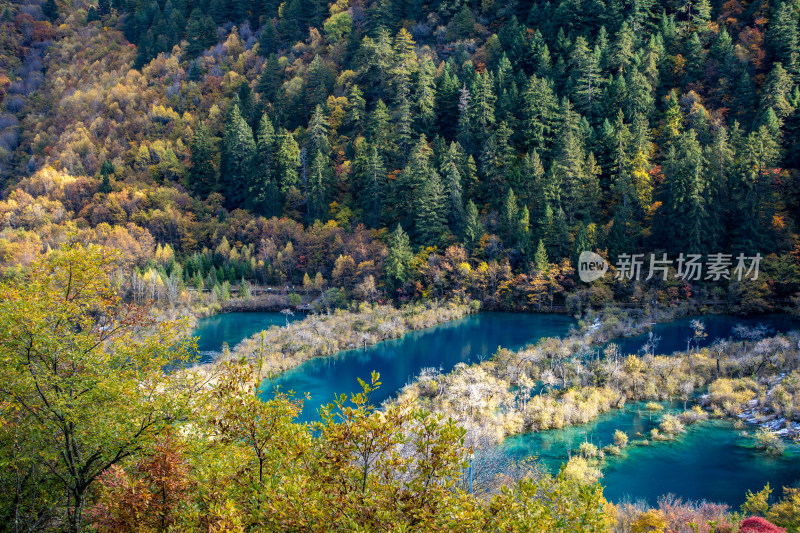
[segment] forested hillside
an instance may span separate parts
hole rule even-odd
[[[669,301],[700,294],[709,299],[726,298],[756,312],[793,299],[800,288],[800,196],[798,2],[600,0],[551,2],[363,1],[133,0],[6,3],[2,10],[0,97],[0,163],[5,186],[1,208],[0,258],[7,271],[70,238],[120,247],[133,272],[130,291],[147,275],[169,283],[211,287],[224,280],[300,284],[352,288],[372,276],[387,295],[409,297],[465,292],[494,306],[541,309],[574,288],[576,254],[596,250],[614,263],[620,254],[636,252],[762,254],[762,275],[756,282],[707,284],[672,279],[645,286],[608,280],[584,290],[579,299],[596,304],[612,299]]]

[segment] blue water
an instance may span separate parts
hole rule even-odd
[[[473,363],[484,357],[488,358],[500,347],[517,348],[544,337],[565,336],[574,322],[571,318],[561,315],[496,313],[482,313],[456,320],[427,329],[408,333],[400,338],[382,342],[366,348],[344,351],[334,356],[313,359],[279,376],[273,383],[283,390],[311,394],[300,418],[305,421],[316,420],[319,407],[332,401],[337,394],[360,392],[356,378],[360,378],[368,382],[372,371],[379,372],[382,385],[371,397],[372,404],[376,406],[393,395],[425,367],[437,367],[448,373],[458,362]]]
[[[743,324],[749,327],[753,327],[759,324],[763,324],[771,328],[773,332],[784,332],[794,329],[800,329],[800,320],[790,315],[782,314],[773,314],[754,317],[739,317],[727,315],[705,315],[697,317],[683,317],[670,322],[657,324],[652,327],[653,334],[662,337],[655,352],[665,354],[687,350],[687,339],[693,336],[691,325],[692,320],[697,319],[704,323],[707,337],[699,343],[700,347],[708,346],[717,338],[732,338],[732,329],[738,324]],[[621,354],[637,354],[649,339],[649,333],[644,334],[632,337],[617,338],[612,340],[620,347]]]
[[[340,352],[334,356],[313,359],[278,377],[272,385],[310,395],[300,419],[304,421],[316,420],[319,407],[333,400],[335,394],[358,392],[357,378],[368,380],[372,370],[380,372],[382,387],[370,398],[375,406],[391,397],[425,367],[440,367],[446,373],[458,362],[471,363],[494,353],[499,346],[514,349],[543,337],[566,335],[573,322],[569,317],[553,315],[482,313],[361,349]],[[774,487],[793,484],[800,479],[800,448],[791,445],[783,457],[771,457],[752,448],[752,440],[739,435],[727,421],[708,421],[688,428],[687,433],[675,441],[628,448],[623,456],[607,458],[602,481],[606,496],[614,502],[627,498],[645,499],[654,504],[659,495],[671,492],[685,499],[705,499],[739,506],[747,490],[759,490],[767,481]],[[538,456],[542,462],[555,472],[568,457],[569,451],[587,439],[601,447],[612,442],[614,429],[624,430],[633,441],[636,433],[647,434],[658,422],[660,414],[639,413],[634,405],[602,415],[587,425],[511,437],[503,445],[513,457]],[[223,341],[233,346],[244,338],[272,325],[285,324],[285,318],[277,313],[232,313],[202,320],[198,331],[200,351],[220,351]],[[740,322],[752,327],[762,322],[777,332],[800,328],[798,320],[785,315],[744,318],[720,315],[702,316],[708,336],[700,346],[710,344],[716,337],[729,338],[733,327]],[[656,352],[665,353],[686,349],[686,339],[691,335],[690,318],[683,318],[654,326],[653,331],[663,338]],[[615,339],[623,353],[636,353],[647,340],[647,334],[636,337]],[[263,394],[270,394],[270,383]]]
[[[227,343],[231,349],[242,340],[270,327],[275,325],[282,326],[286,324],[286,316],[276,312],[234,312],[215,315],[200,319],[196,328],[192,335],[198,338],[198,350],[200,357],[200,362],[208,362],[212,360],[214,355],[222,351],[223,344]],[[303,315],[297,314],[289,317],[289,322],[302,319]]]
[[[686,433],[671,441],[652,442],[648,445],[628,446],[621,456],[607,456],[602,479],[605,497],[615,502],[642,499],[655,506],[660,495],[672,493],[686,500],[709,500],[737,507],[744,502],[746,492],[760,490],[768,481],[773,489],[795,484],[800,478],[800,447],[791,444],[783,456],[775,457],[753,448],[753,440],[740,434],[730,421],[710,420],[687,427]],[[613,443],[613,432],[618,429],[627,433],[631,441],[649,438],[649,431],[659,423],[664,411],[651,414],[634,404],[601,415],[589,424],[510,437],[503,444],[505,451],[514,458],[535,456],[554,473],[566,462],[570,451],[577,449],[581,442],[590,441],[600,448]]]

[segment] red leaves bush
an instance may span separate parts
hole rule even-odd
[[[740,533],[786,533],[786,529],[776,526],[765,519],[760,517],[750,517],[743,520],[740,525]]]

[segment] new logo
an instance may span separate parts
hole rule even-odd
[[[596,280],[602,277],[608,271],[608,264],[604,258],[593,252],[589,251],[585,251],[580,254],[578,262],[578,270],[579,278],[584,282],[588,283]]]

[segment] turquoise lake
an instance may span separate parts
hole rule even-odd
[[[438,367],[447,372],[460,362],[471,363],[493,354],[499,346],[514,349],[544,337],[566,335],[574,322],[567,316],[505,313],[481,313],[360,349],[344,351],[333,356],[311,360],[278,377],[273,384],[285,391],[292,390],[299,395],[308,392],[310,396],[300,417],[302,421],[316,420],[318,407],[332,401],[335,394],[358,392],[357,378],[368,380],[372,370],[380,372],[382,387],[372,395],[372,402],[377,405],[394,394],[426,367]],[[606,496],[613,501],[643,498],[654,504],[658,496],[670,492],[686,499],[705,499],[737,506],[743,501],[746,491],[760,489],[767,481],[774,487],[793,484],[800,479],[800,448],[791,445],[783,457],[775,458],[752,449],[752,440],[742,436],[727,421],[709,421],[693,426],[678,440],[630,448],[623,456],[608,459],[602,480]],[[633,405],[603,415],[588,425],[512,437],[503,446],[514,457],[536,456],[555,472],[567,458],[570,450],[587,439],[601,446],[611,443],[614,430],[621,429],[633,437],[637,432],[645,434],[658,422],[658,415],[639,414]],[[230,313],[201,320],[194,335],[199,336],[199,349],[204,356],[220,350],[224,341],[232,347],[243,339],[269,326],[285,324],[285,317],[277,313]],[[745,318],[721,315],[702,316],[708,336],[701,346],[731,335],[732,328],[741,322],[751,327],[761,323],[779,332],[800,328],[800,321],[784,314]],[[663,354],[686,349],[686,339],[692,334],[689,317],[654,326],[653,331],[662,338],[657,351]],[[647,340],[647,335],[614,340],[624,353],[636,353]]]
[[[644,500],[654,506],[659,496],[672,493],[686,500],[705,500],[723,503],[736,507],[744,502],[746,492],[760,490],[768,481],[773,489],[800,482],[800,447],[790,444],[782,457],[774,457],[753,448],[753,440],[740,434],[729,421],[710,420],[687,427],[686,432],[675,440],[652,442],[648,445],[629,446],[621,456],[607,456],[602,481],[605,497],[614,502]],[[657,427],[664,412],[650,414],[639,406],[630,404],[621,409],[603,414],[589,424],[511,437],[503,445],[508,454],[517,459],[536,455],[552,472],[556,473],[572,451],[585,441],[592,442],[600,448],[613,443],[613,432],[618,429],[627,433],[631,440],[646,438],[652,428]],[[745,427],[745,431],[753,432],[753,427]]]
[[[427,329],[408,333],[400,338],[382,342],[365,348],[343,351],[333,356],[313,359],[281,375],[273,384],[285,391],[293,390],[297,393],[310,393],[310,399],[305,402],[301,420],[305,421],[316,420],[319,407],[332,401],[334,395],[344,393],[348,394],[361,391],[356,378],[368,381],[373,370],[379,372],[382,385],[370,398],[374,406],[391,397],[401,388],[416,377],[424,367],[437,367],[448,373],[458,362],[475,363],[482,357],[489,357],[500,347],[517,348],[547,336],[565,336],[574,322],[571,318],[561,315],[547,315],[500,313],[482,313],[449,322]]]
[[[762,323],[774,332],[783,332],[800,328],[800,320],[790,315],[780,314],[773,314],[753,317],[741,317],[726,315],[706,315],[695,317],[682,317],[670,322],[655,324],[651,330],[653,334],[661,337],[656,353],[670,353],[687,350],[687,340],[694,334],[690,323],[696,318],[703,322],[707,336],[704,340],[699,343],[700,347],[709,346],[716,338],[731,338],[733,329],[738,323],[752,328]],[[612,339],[620,348],[621,353],[628,354],[634,354],[640,351],[649,338],[649,333],[631,337]]]
[[[196,328],[192,335],[198,338],[198,351],[201,357],[200,362],[208,362],[213,360],[214,356],[222,351],[223,344],[227,343],[231,349],[241,341],[261,331],[275,325],[282,326],[286,324],[286,317],[278,312],[234,312],[215,315],[200,319]],[[300,313],[289,317],[289,323],[306,317]]]

